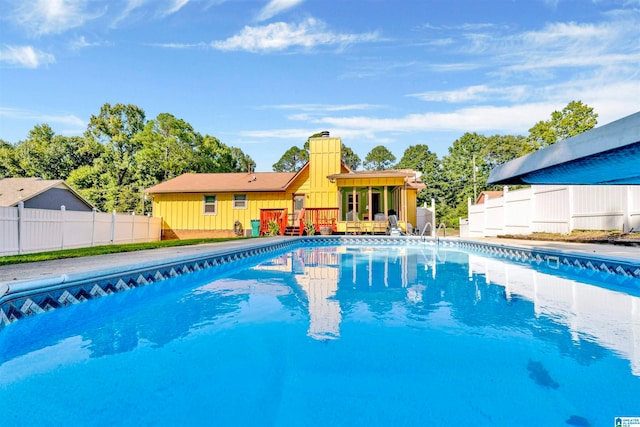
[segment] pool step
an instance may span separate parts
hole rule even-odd
[[[284,235],[294,236],[292,235],[295,235],[296,236],[300,234],[300,227],[296,226],[288,226],[285,228]]]

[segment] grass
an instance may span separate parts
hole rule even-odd
[[[19,255],[15,255],[0,257],[0,266],[5,265],[35,262],[42,261],[100,255],[114,253],[128,252],[169,247],[196,245],[198,244],[222,242],[232,240],[237,240],[240,238],[205,238],[201,239],[175,240],[167,240],[154,242],[98,246],[82,248],[53,251]]]

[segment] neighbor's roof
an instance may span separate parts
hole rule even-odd
[[[335,174],[327,176],[330,179],[359,179],[366,178],[364,179],[379,178],[408,178],[407,183],[410,188],[422,189],[427,187],[419,178],[419,174],[410,169],[402,169],[400,170],[363,171],[353,171],[346,173]]]
[[[193,174],[195,173],[184,174],[177,177],[156,185],[145,190],[145,193],[155,194],[162,193],[203,193],[240,192],[285,191],[286,187],[296,174],[293,172],[256,172],[252,173],[242,172],[240,173],[213,173]]]
[[[475,202],[476,204],[479,203],[479,200],[484,200],[485,197],[488,197],[490,199],[498,198],[503,196],[503,191],[492,191],[488,190],[486,191],[482,191],[478,196]]]
[[[582,185],[613,184],[640,184],[640,112],[639,112],[606,125],[565,140],[525,156],[512,160],[493,169],[489,177],[488,184],[575,184]]]
[[[94,206],[80,195],[62,180],[44,180],[40,178],[5,178],[0,180],[0,206],[15,206],[21,201],[26,201],[53,188],[59,188],[68,190],[89,207],[93,208]]]

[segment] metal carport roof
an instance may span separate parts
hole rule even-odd
[[[553,184],[595,185],[600,184],[627,185],[640,184],[640,111],[631,115],[581,134],[498,166],[491,171],[487,184],[537,184],[542,185]]]

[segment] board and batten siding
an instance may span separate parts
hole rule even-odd
[[[310,192],[305,204],[306,208],[333,208],[337,207],[337,192],[338,188],[336,183],[330,181],[327,177],[341,172],[341,142],[340,138],[323,137],[310,139],[309,171],[308,175],[309,186]]]
[[[251,225],[250,220],[260,218],[260,209],[279,208],[291,209],[292,192],[268,192],[263,193],[239,192],[236,193],[193,193],[171,194],[155,194],[153,204],[154,216],[161,216],[163,220],[163,230],[233,230],[235,221],[240,221],[244,229],[250,229]],[[204,214],[204,199],[206,195],[216,196],[216,214]],[[247,208],[233,209],[233,198],[234,194],[242,194],[247,196]]]

